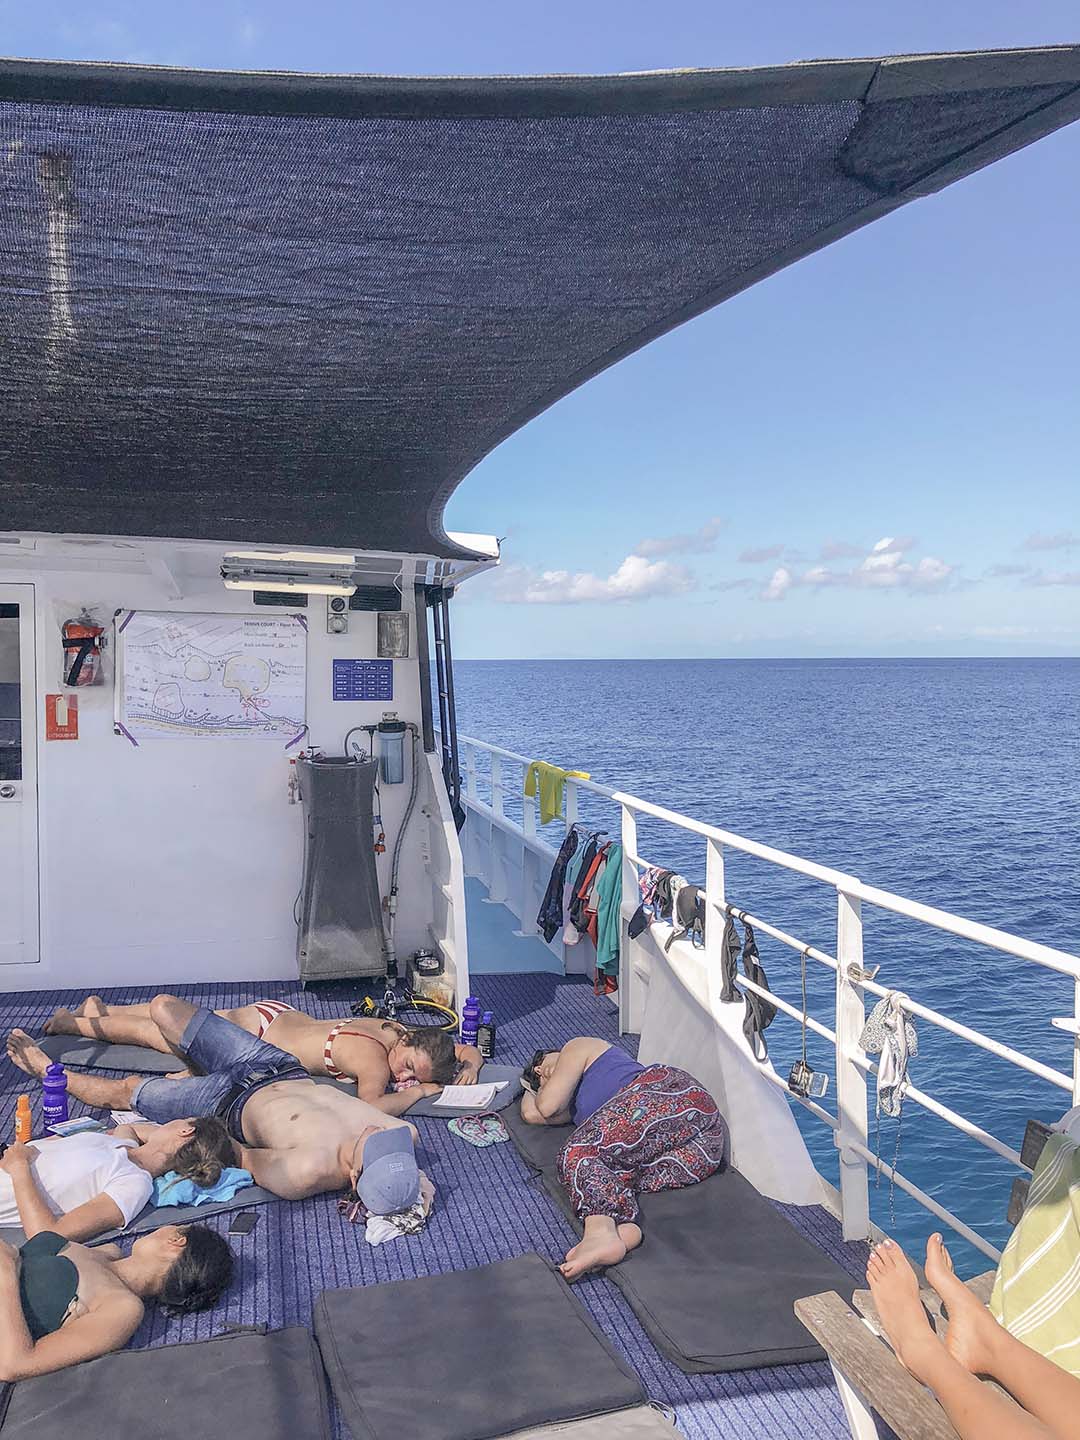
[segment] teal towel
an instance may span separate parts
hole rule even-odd
[[[200,1187],[191,1180],[179,1177],[175,1170],[155,1179],[152,1202],[157,1207],[198,1205],[212,1203],[221,1203],[232,1199],[238,1191],[254,1183],[252,1175],[244,1169],[229,1167],[224,1169],[218,1182],[213,1187]]]

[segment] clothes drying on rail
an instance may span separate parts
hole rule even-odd
[[[595,912],[592,900],[594,886],[600,877],[600,869],[611,843],[603,839],[604,832],[596,832],[589,837],[569,906],[569,920],[581,935],[590,933],[590,911]]]
[[[778,1013],[777,1006],[754,992],[747,990],[744,994],[746,1009],[743,1021],[743,1032],[756,1058],[762,1062],[768,1058],[768,1046],[763,1034]],[[769,989],[766,973],[761,962],[753,929],[749,923],[743,920],[744,936],[741,959],[744,973],[751,982],[765,990]]]
[[[589,780],[589,772],[562,769],[542,761],[532,761],[525,774],[524,785],[524,797],[533,798],[539,793],[541,826],[562,816],[564,787],[567,778]]]
[[[917,1034],[913,1023],[902,1007],[904,997],[900,991],[890,991],[874,1008],[867,1019],[859,1039],[859,1045],[867,1055],[880,1055],[877,1070],[877,1114],[896,1118],[900,1116],[907,1087],[909,1058],[918,1054]]]
[[[564,897],[565,883],[568,867],[579,847],[579,838],[576,825],[569,829],[557,854],[537,917],[537,923],[546,942],[550,943],[564,923]]]
[[[622,868],[623,850],[621,844],[612,844],[606,858],[606,866],[603,876],[596,886],[596,974],[612,978],[618,975],[620,967],[621,931]]]

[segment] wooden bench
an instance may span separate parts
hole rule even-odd
[[[854,1440],[878,1440],[872,1412],[876,1412],[903,1440],[959,1440],[956,1432],[932,1393],[922,1385],[900,1363],[883,1338],[883,1330],[870,1291],[855,1291],[852,1309],[835,1291],[802,1298],[793,1305],[798,1318],[827,1353]],[[1052,1129],[1035,1120],[1028,1122],[1021,1151],[1022,1162],[1033,1170]],[[940,1298],[923,1283],[919,1294],[939,1335],[948,1326]],[[1008,1209],[1009,1224],[1016,1225],[1023,1211],[1031,1181],[1021,1178],[1014,1181]],[[996,1272],[991,1270],[966,1283],[983,1305],[989,1302]]]

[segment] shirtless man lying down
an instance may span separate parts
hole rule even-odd
[[[430,1026],[411,1031],[395,1023],[373,1019],[318,1020],[279,1001],[267,1000],[215,1013],[256,1037],[295,1057],[309,1074],[356,1079],[358,1097],[391,1114],[402,1113],[395,1096],[386,1094],[389,1084],[410,1084],[410,1104],[421,1097],[420,1086],[475,1083],[484,1059],[475,1047],[455,1045],[447,1033]],[[110,1006],[96,996],[90,996],[75,1010],[57,1009],[46,1026],[46,1034],[79,1034],[112,1043],[138,1045],[165,1052],[177,1052],[153,1021],[150,1005]]]
[[[170,1047],[191,1060],[204,1074],[174,1080],[161,1076],[131,1076],[115,1079],[69,1070],[68,1092],[93,1107],[136,1110],[148,1119],[162,1124],[192,1115],[219,1115],[236,1145],[236,1163],[249,1171],[257,1183],[284,1199],[298,1199],[352,1185],[371,1213],[388,1214],[409,1208],[419,1197],[419,1173],[413,1153],[415,1130],[403,1120],[335,1087],[315,1084],[292,1055],[253,1036],[218,1015],[166,994],[150,1001],[149,1014]],[[12,1062],[27,1073],[40,1077],[50,1060],[29,1036],[17,1029],[7,1039],[7,1053]],[[441,1087],[423,1084],[384,1099],[400,1113],[419,1096]]]

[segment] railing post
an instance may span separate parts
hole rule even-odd
[[[536,808],[539,796],[530,797],[523,794],[523,837],[521,843],[521,856],[519,905],[518,909],[520,929],[514,932],[517,937],[533,936],[538,933],[536,922],[537,904],[536,890],[532,878],[535,866],[535,857],[528,842],[536,836],[537,826]]]
[[[864,992],[848,971],[861,976],[863,960],[861,901],[838,887],[836,999],[836,1082],[838,1125],[834,1140],[839,1153],[843,1238],[847,1240],[868,1240],[870,1233],[868,1167],[862,1156],[852,1148],[853,1142],[866,1146],[868,1138],[867,1090],[865,1074],[855,1062],[865,1018]]]
[[[504,814],[504,794],[502,760],[500,756],[492,753],[490,757],[491,793],[491,805],[495,814],[501,818]]]
[[[620,918],[619,1033],[640,1033],[644,1017],[644,986],[634,969],[634,943],[628,937],[628,925],[639,904],[639,891],[637,866],[632,857],[637,855],[637,828],[635,814],[625,805],[621,806],[621,844],[622,848]]]
[[[707,971],[711,1004],[718,1004],[722,986],[722,972],[721,959],[724,924],[726,917],[726,898],[723,847],[718,840],[707,838],[705,898],[705,946]]]
[[[465,744],[464,751],[466,778],[466,790],[467,798],[473,800],[478,799],[477,784],[476,748],[471,744]]]
[[[1073,1106],[1080,1105],[1080,1026],[1074,1039],[1073,1070]],[[1074,981],[1074,1014],[1077,1020],[1080,1021],[1080,977]]]

